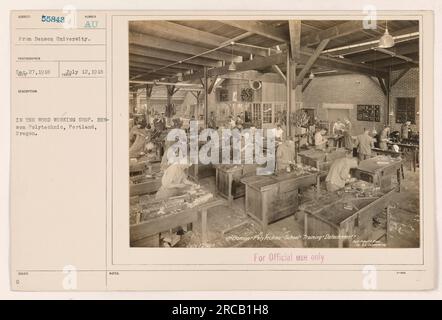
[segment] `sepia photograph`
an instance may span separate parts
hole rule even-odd
[[[420,112],[421,86],[419,20],[329,20],[313,19],[304,20],[133,20],[128,22],[129,56],[128,102],[129,164],[128,170],[130,247],[153,248],[362,248],[421,248]]]

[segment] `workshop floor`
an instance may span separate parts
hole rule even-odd
[[[263,237],[260,225],[252,219],[244,214],[244,197],[234,200],[233,207],[229,208],[227,204],[213,208],[208,212],[208,242],[207,247],[283,247],[296,248],[303,247],[302,237],[303,233],[303,217],[299,214],[296,221],[293,215],[275,222],[268,226],[267,234]],[[405,168],[405,176],[400,193],[395,193],[390,205],[394,207],[390,210],[390,225],[388,235],[388,247],[399,248],[410,248],[419,247],[419,173]],[[201,235],[198,223],[192,231],[184,234],[176,247],[201,247]],[[200,184],[215,193],[215,183],[214,176],[200,180]],[[312,194],[314,190],[305,190],[301,202],[306,201]]]

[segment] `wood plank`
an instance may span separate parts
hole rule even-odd
[[[318,44],[322,41],[326,39],[337,39],[359,31],[363,30],[363,20],[351,20],[353,21],[348,21],[324,30],[319,31],[310,33],[302,38],[302,42],[304,46],[312,46]]]
[[[240,72],[252,70],[257,70],[274,65],[284,63],[286,59],[286,53],[280,53],[265,57],[256,57],[252,60],[236,63],[236,69],[235,73]],[[225,74],[232,73],[228,69],[229,65],[221,67],[210,69],[208,71],[208,76],[210,77],[219,76]],[[183,75],[183,81],[188,81],[204,77],[204,72],[196,72],[190,75]],[[176,82],[176,78],[172,78],[171,80]]]
[[[391,85],[392,88],[399,80],[403,78],[403,76],[405,76],[406,72],[407,74],[410,69],[411,69],[408,65],[405,69],[400,72],[396,78],[392,81],[390,85]]]
[[[174,41],[166,39],[154,37],[146,34],[137,33],[133,32],[129,32],[129,44],[137,45],[141,46],[148,47],[175,52],[179,52],[191,55],[197,55],[201,54],[209,49],[202,47]],[[217,51],[212,51],[214,52],[209,52],[201,56],[212,59],[229,62],[234,61],[239,62],[238,57],[230,55],[232,54]]]
[[[412,41],[412,42],[401,44],[396,45],[394,49],[395,53],[403,55],[410,54],[419,52],[419,43],[416,41]],[[348,58],[355,62],[359,63],[364,62],[368,62],[378,60],[382,57],[373,50],[369,50],[368,52],[359,54],[349,57]]]
[[[139,224],[133,225],[130,228],[130,241],[131,243],[152,235],[169,230],[176,227],[185,225],[196,222],[198,219],[198,213],[197,209],[193,208],[191,209],[187,209],[175,214],[169,214],[145,221]]]
[[[383,48],[374,48],[375,51],[381,52],[395,58],[403,60],[407,62],[415,62],[414,59],[411,58],[387,49]]]
[[[381,77],[377,77],[378,82],[380,87],[386,97],[388,94],[388,90],[386,84],[382,78]]]
[[[330,40],[329,39],[325,39],[321,41],[321,42],[318,46],[314,51],[312,55],[310,56],[302,70],[301,70],[296,78],[294,85],[294,89],[295,88],[300,84],[302,84],[305,77],[317,60],[322,52],[328,44]]]
[[[304,84],[302,88],[302,92],[304,92],[310,84],[312,81],[312,79],[308,79],[308,81]]]
[[[300,58],[301,36],[301,20],[289,20],[289,27],[290,43],[290,47],[291,59],[292,59],[296,60]]]
[[[215,47],[233,42],[238,41],[248,36],[249,35],[241,35],[232,39],[212,33],[167,21],[151,21],[146,25],[144,21],[140,22],[131,22],[131,31],[150,34],[154,34],[159,37],[180,42],[188,42],[199,43],[204,47],[207,45]],[[263,56],[267,55],[267,50],[252,47],[236,46],[233,51],[236,54],[243,55],[247,55],[251,54]]]
[[[223,20],[222,23],[230,25],[243,30],[257,34],[270,39],[283,43],[288,43],[290,40],[288,36],[283,32],[262,22],[258,21],[254,21],[236,20],[227,21]]]
[[[163,68],[165,67],[163,66],[148,64],[144,62],[139,62],[130,60],[129,63],[129,67],[132,68],[130,67],[141,69],[151,70],[155,70],[167,72],[176,73],[183,72],[183,70],[178,68],[172,67]]]
[[[176,61],[171,61],[167,60],[154,58],[130,53],[129,57],[129,61],[144,63],[151,65],[161,66],[165,66],[175,62]],[[180,63],[174,65],[173,68],[187,70],[201,70],[203,67],[199,65],[187,63]]]
[[[316,61],[314,65],[320,67],[339,70],[346,71],[354,73],[366,74],[374,76],[380,76],[384,78],[388,76],[388,72],[383,70],[378,69],[371,66],[367,66],[363,64],[353,62],[349,59],[343,58],[335,58],[325,55],[321,55]],[[314,50],[303,48],[301,50],[301,61],[307,61],[314,54]]]
[[[134,196],[148,194],[152,194],[157,192],[161,186],[161,179],[152,179],[151,181],[135,184],[130,185],[130,196]]]
[[[174,52],[136,45],[129,45],[129,53],[147,57],[149,57],[166,60],[173,62],[176,62],[184,60],[190,57],[190,56],[179,51],[178,52]],[[220,62],[211,59],[200,57],[195,57],[190,60],[187,60],[185,63],[199,66],[216,67],[222,66]]]
[[[282,71],[277,65],[273,65],[272,68],[281,78],[285,83],[286,80],[286,76]]]
[[[331,54],[335,56],[342,55],[346,55],[358,53],[370,50],[378,46],[380,36],[369,39],[359,43],[363,45],[352,44],[354,45],[351,47],[345,46],[341,46],[334,48],[328,50],[333,50]],[[408,37],[395,40],[396,44],[415,40],[419,38],[419,35],[413,35],[419,31],[419,26],[413,26],[391,32],[389,33],[393,36],[404,36],[408,34],[413,34]]]

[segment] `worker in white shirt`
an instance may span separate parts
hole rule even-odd
[[[236,125],[236,121],[234,120],[233,116],[230,116],[229,119],[229,127],[230,129],[234,129]]]
[[[284,131],[281,126],[281,124],[277,124],[277,126],[275,134],[275,138],[277,142],[283,142],[284,138]]]
[[[317,127],[315,129],[314,143],[315,141],[315,148],[320,150],[324,150],[326,147],[327,140],[323,138],[323,132],[324,132],[321,128]]]
[[[370,158],[372,153],[372,149],[374,146],[375,139],[370,136],[370,132],[369,129],[365,128],[363,134],[357,136],[356,141],[356,146],[358,149],[358,156],[360,161]]]
[[[325,181],[326,181],[326,185],[327,191],[333,192],[338,190],[344,188],[346,183],[351,179],[350,173],[350,169],[358,167],[357,159],[352,157],[350,152],[345,156],[347,157],[337,159],[332,163]]]
[[[343,133],[345,126],[345,124],[341,122],[342,121],[338,118],[336,122],[334,124],[332,130],[333,135],[341,135]]]
[[[166,169],[161,180],[162,184],[155,196],[156,199],[161,200],[165,200],[171,197],[180,195],[184,194],[190,187],[192,183],[188,180],[187,175],[186,169],[191,165],[189,164],[173,163]]]
[[[381,133],[379,137],[379,148],[383,150],[387,150],[388,148],[387,141],[388,143],[390,131],[390,127],[389,126],[385,126]]]

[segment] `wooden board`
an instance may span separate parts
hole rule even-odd
[[[396,158],[391,159],[387,162],[385,156],[378,156],[360,162],[359,166],[351,171],[353,176],[358,179],[372,183],[380,187],[382,191],[389,191],[392,187],[392,180],[396,177],[399,186],[400,188],[401,180],[400,174],[403,166],[403,160]]]
[[[268,224],[295,213],[298,207],[298,195],[299,189],[316,184],[318,173],[312,173],[299,175],[287,173],[276,176],[253,176],[240,179],[246,186],[246,190],[245,209],[247,214],[259,222],[260,222],[265,233]]]
[[[148,194],[152,194],[157,192],[161,186],[162,182],[161,178],[156,178],[158,179],[151,179],[148,181],[140,183],[130,185],[130,197],[134,196]]]
[[[241,179],[250,176],[256,175],[256,171],[257,165],[253,164],[247,165],[240,165],[232,166],[220,165],[216,166],[216,186],[218,194],[225,198],[229,200],[240,198],[245,196],[245,185],[241,181]]]
[[[395,190],[392,190],[378,197],[366,198],[343,199],[340,196],[332,197],[323,202],[319,201],[305,204],[302,208],[304,215],[304,233],[308,236],[314,236],[318,237],[327,235],[342,236],[342,239],[331,239],[318,241],[311,239],[304,242],[306,247],[351,247],[355,245],[349,239],[349,236],[356,236],[356,240],[378,240],[380,236],[378,230],[375,232],[373,228],[373,218],[384,210],[388,205]],[[343,208],[351,202],[355,207],[351,210]]]

